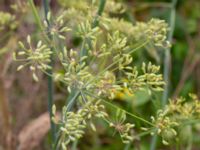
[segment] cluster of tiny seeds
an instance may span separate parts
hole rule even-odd
[[[121,88],[120,86],[116,84],[116,80],[114,74],[110,72],[106,71],[104,75],[102,75],[102,77],[98,80],[97,81],[95,84],[95,88],[98,95],[101,96],[109,97],[111,99],[115,98],[114,97],[114,91],[122,89]]]
[[[118,131],[122,139],[122,142],[126,144],[127,144],[134,140],[134,138],[132,134],[131,135],[131,130],[133,129],[135,125],[133,124],[128,123],[122,124],[116,124],[110,123],[110,127],[116,128],[114,129],[117,131]]]
[[[91,121],[94,117],[99,118],[105,118],[108,116],[106,112],[105,111],[104,105],[100,104],[100,101],[98,101],[94,103],[90,102],[85,105],[84,108],[80,109],[75,113],[76,112],[69,112],[67,111],[67,107],[63,107],[63,111],[62,113],[63,115],[60,121],[56,120],[55,115],[56,111],[55,104],[53,107],[53,112],[54,116],[52,119],[55,123],[60,125],[61,136],[64,138],[62,139],[61,137],[62,142],[62,147],[63,147],[76,140],[77,140],[82,137],[85,132],[84,130],[87,126],[87,122],[90,122],[90,124],[93,130],[96,131],[96,129],[92,122]]]
[[[142,39],[146,39],[153,43],[155,46],[162,47],[169,47],[170,45],[170,44],[167,40],[166,42],[167,36],[168,26],[166,22],[163,20],[155,19],[151,19],[150,21],[146,23],[142,22],[138,22],[135,27],[134,29],[133,27],[133,33],[136,33],[135,38],[138,40]]]
[[[185,125],[183,124],[192,119],[197,120],[200,118],[200,112],[199,110],[200,102],[195,94],[190,94],[190,99],[185,100],[187,99],[181,97],[173,100],[169,100],[169,104],[167,104],[163,110],[159,110],[157,113],[157,117],[150,117],[152,118],[152,122],[155,124],[156,128],[156,133],[154,132],[151,134],[157,134],[162,136],[164,145],[165,143],[167,146],[172,139],[176,136],[178,131],[179,125]]]
[[[125,123],[126,119],[126,114],[123,110],[117,109],[116,112],[116,117],[114,121],[110,121],[109,126],[115,129],[119,134],[121,138],[123,143],[127,144],[133,141],[134,140],[133,129],[135,125],[130,123]]]
[[[16,26],[17,25],[15,21],[15,16],[14,16],[9,13],[0,11],[0,19],[1,17],[0,22],[0,31],[4,30],[7,26],[8,27],[11,29],[14,29]]]
[[[84,39],[95,39],[98,34],[100,34],[100,30],[99,27],[92,27],[91,21],[87,20],[86,22],[81,22],[78,26],[78,30],[77,34],[83,38]]]
[[[161,110],[159,110],[157,114],[157,116],[155,119],[153,116],[151,117],[152,121],[155,125],[157,129],[156,132],[156,133],[153,132],[152,134],[157,134],[162,136],[163,140],[162,139],[163,144],[168,145],[169,140],[173,140],[171,139],[174,138],[177,134],[176,130],[173,128],[179,125],[178,122],[172,120],[170,117],[166,116],[166,112],[165,112]]]
[[[125,74],[127,77],[124,83],[124,86],[128,88],[129,88],[130,92],[131,91],[138,89],[144,89],[142,88],[147,87],[152,90],[157,91],[161,91],[164,84],[164,82],[161,74],[158,74],[159,70],[159,67],[155,66],[150,63],[147,65],[144,63],[143,62],[142,68],[143,74],[139,75],[137,68],[126,67],[127,71],[125,71]]]
[[[105,11],[109,13],[119,14],[123,14],[126,10],[126,8],[123,4],[119,2],[113,1],[108,0],[105,8]]]
[[[34,48],[32,47],[31,38],[30,36],[27,36],[27,40],[28,48],[21,42],[19,42],[19,45],[21,49],[17,52],[13,54],[13,56],[14,60],[19,61],[25,62],[25,64],[20,65],[17,69],[18,71],[25,67],[25,66],[29,66],[30,69],[33,73],[33,79],[36,81],[38,81],[38,76],[37,78],[36,72],[38,69],[44,71],[51,68],[49,65],[50,60],[52,53],[52,52],[48,46],[44,44],[42,44],[42,41],[39,41],[37,44],[36,48]]]
[[[165,108],[166,111],[168,115],[174,116],[177,120],[186,120],[191,118],[195,119],[199,119],[200,114],[199,107],[200,106],[200,102],[197,97],[197,96],[193,94],[189,94],[189,99],[183,98],[184,97],[177,98],[174,100],[170,100],[168,105]]]
[[[85,85],[85,84],[92,75],[91,74],[89,71],[89,67],[86,65],[85,60],[86,58],[87,60],[87,56],[79,57],[77,51],[71,49],[68,55],[66,49],[64,49],[64,56],[62,52],[60,55],[61,56],[60,58],[63,66],[66,71],[64,77],[64,82],[67,84],[68,88],[68,92],[72,93],[71,92],[72,89],[82,89]]]
[[[48,23],[45,19],[44,24],[44,25],[47,29],[49,33],[53,36],[56,36],[61,39],[65,40],[65,38],[64,34],[70,31],[71,31],[71,29],[65,25],[64,16],[63,14],[57,17],[56,20],[54,20],[51,18],[51,14],[50,11],[47,15],[47,19],[50,23],[51,21],[51,26],[49,27]]]

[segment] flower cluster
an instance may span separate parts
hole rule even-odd
[[[100,77],[99,80],[98,79],[94,86],[95,92],[100,96],[107,97],[111,99],[113,99],[115,96],[115,91],[119,90],[121,89],[120,85],[117,85],[116,83],[116,79],[113,73],[107,71],[107,72]]]
[[[45,19],[44,24],[44,25],[47,29],[51,36],[56,36],[61,39],[65,39],[65,35],[64,34],[69,31],[72,30],[67,26],[65,25],[64,16],[63,14],[56,18],[55,20],[52,18],[50,13],[48,13],[47,18],[47,22]],[[51,21],[51,25],[49,28],[49,24]]]
[[[133,33],[136,33],[135,38],[138,40],[145,39],[145,38],[151,42],[156,46],[163,47],[168,47],[170,46],[168,41],[166,41],[167,37],[168,26],[167,23],[163,20],[155,19],[151,19],[150,21],[146,23],[142,22],[137,22],[136,26],[133,29]]]
[[[78,30],[77,34],[82,37],[83,41],[85,39],[95,39],[95,38],[100,32],[100,31],[99,27],[95,27],[93,28],[91,23],[88,19],[88,21],[80,23],[78,26]]]
[[[161,110],[160,109],[157,113],[157,115],[155,119],[153,116],[151,118],[153,123],[155,124],[156,128],[156,133],[152,133],[152,134],[156,134],[161,135],[163,144],[168,145],[168,142],[174,138],[177,134],[176,130],[174,128],[179,125],[178,122],[174,121],[169,117],[165,114],[167,113]]]
[[[11,29],[12,29],[16,28],[16,24],[17,25],[15,21],[15,16],[14,16],[9,13],[0,11],[0,19],[1,17],[0,22],[0,31],[4,30],[7,26],[8,27]]]
[[[88,80],[88,79],[92,77],[92,75],[89,71],[89,67],[87,66],[85,61],[87,58],[87,56],[80,57],[76,51],[72,49],[71,49],[68,53],[66,49],[63,50],[64,53],[60,53],[60,58],[62,65],[66,71],[63,78],[61,75],[60,80],[64,79],[63,80],[66,84],[68,87],[68,92],[70,92],[71,94],[72,89],[82,89],[84,88],[86,83]]]
[[[27,36],[27,41],[28,47],[24,47],[26,46],[21,42],[19,42],[19,45],[21,49],[13,55],[14,60],[19,61],[25,62],[25,64],[20,65],[17,69],[18,71],[25,67],[25,66],[29,66],[30,69],[33,73],[33,79],[36,81],[38,81],[38,76],[37,78],[36,72],[38,69],[44,71],[48,69],[51,69],[50,65],[49,67],[50,58],[52,54],[52,52],[48,46],[42,43],[42,41],[40,41],[38,42],[36,47],[34,48],[32,45],[31,41],[31,37],[29,36]]]
[[[100,22],[99,26],[111,32],[115,31],[119,31],[123,33],[128,37],[130,42],[134,39],[137,41],[145,40],[145,39],[149,41],[152,44],[159,47],[169,47],[170,43],[166,40],[166,35],[169,29],[167,23],[163,20],[156,19],[152,19],[146,23],[147,22],[138,22],[137,21],[135,25],[133,25],[129,22],[125,21],[125,20],[112,17],[109,17],[109,14],[116,13],[123,13],[127,11],[127,8],[121,3],[114,1],[111,0],[106,2],[105,10],[103,16],[97,18],[101,21]],[[91,3],[88,1],[81,2],[83,1],[77,2],[70,1],[68,2],[64,0],[60,0],[61,5],[65,7],[70,8],[68,10],[63,13],[63,16],[67,17],[67,21],[68,20],[74,19],[73,20],[68,22],[69,24],[73,22],[76,22],[72,25],[72,27],[77,26],[77,23],[83,22],[85,18],[91,19],[91,14],[94,14],[94,11],[96,11],[95,6],[98,5],[98,2],[94,2],[92,7],[88,7]],[[80,14],[81,15],[76,15],[76,14]],[[95,15],[92,16],[93,18]],[[70,18],[68,17],[71,16]]]
[[[109,126],[114,128],[120,135],[121,139],[122,139],[123,143],[127,144],[133,141],[134,139],[133,132],[132,132],[135,125],[130,123],[124,123],[126,119],[126,115],[124,111],[118,109],[116,113],[116,120],[113,121],[115,122],[111,121],[110,120]]]
[[[174,100],[170,100],[168,106],[167,104],[166,108],[165,108],[168,113],[168,114],[173,115],[176,119],[181,120],[187,120],[192,118],[195,119],[199,119],[200,113],[199,109],[200,107],[200,102],[196,95],[192,94],[189,94],[189,99],[183,98],[184,97],[177,98]]]
[[[128,67],[130,68],[125,67],[129,70],[125,72],[126,77],[127,75],[126,82],[124,82],[124,86],[128,88],[131,91],[139,89],[144,89],[142,88],[146,87],[152,90],[157,91],[161,91],[164,84],[164,82],[161,74],[158,74],[159,70],[159,67],[151,64],[150,62],[147,66],[145,63],[143,63],[142,68],[143,74],[139,75],[138,71],[136,67],[132,68]]]
[[[152,44],[159,47],[169,47],[170,45],[170,44],[167,40],[168,25],[167,24],[164,20],[156,19],[151,19],[150,21],[146,22],[136,22],[135,26],[128,22],[122,19],[110,18],[102,17],[101,20],[102,21],[100,25],[109,31],[119,31],[127,36],[130,42],[134,39],[137,41],[142,41],[146,40],[150,42]]]
[[[119,2],[114,1],[110,0],[108,0],[105,8],[105,12],[116,14],[123,14],[126,10],[126,6]]]
[[[199,110],[200,106],[200,102],[195,94],[190,94],[190,99],[186,100],[185,98],[177,98],[169,101],[169,105],[168,103],[163,110],[159,110],[157,113],[157,117],[156,118],[152,117],[152,122],[155,124],[156,128],[156,133],[154,132],[153,134],[157,134],[162,136],[164,145],[165,144],[169,144],[170,141],[176,136],[177,136],[178,132],[181,132],[181,126],[184,126],[184,124],[191,120],[198,120],[200,115],[200,111]]]
[[[84,131],[87,126],[87,122],[90,122],[90,125],[93,130],[96,131],[96,129],[91,119],[95,118],[93,117],[100,118],[105,118],[108,116],[106,112],[105,111],[104,105],[101,104],[100,101],[96,101],[98,102],[87,102],[83,108],[79,109],[76,113],[67,111],[67,107],[63,107],[62,113],[62,117],[60,120],[56,120],[55,115],[56,111],[55,104],[53,107],[53,112],[54,116],[52,119],[55,123],[60,125],[61,126],[59,130],[60,130],[61,134],[61,144],[63,149],[66,149],[66,145],[70,144],[69,143],[74,141],[77,140],[82,137],[85,132],[86,131]]]

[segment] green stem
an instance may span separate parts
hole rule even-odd
[[[43,31],[44,30],[41,22],[40,19],[39,15],[35,6],[33,0],[28,0],[29,4],[31,8],[35,19],[38,26],[41,31]]]
[[[40,32],[43,32],[44,30],[44,28],[40,19],[36,6],[34,4],[33,0],[28,0],[28,2],[30,6],[33,13],[33,15],[35,19],[37,25]],[[49,42],[49,39],[46,34],[41,34],[44,35],[44,40],[45,38],[46,42]]]
[[[193,138],[192,132],[192,128],[190,124],[189,126],[189,130],[191,134],[191,136],[189,136],[187,144],[187,146],[186,150],[192,150]]]
[[[72,146],[72,150],[77,150],[78,140],[74,141]]]
[[[80,52],[80,57],[86,56],[86,52],[87,52],[85,47],[86,41],[88,39],[83,39],[83,40]]]
[[[69,110],[70,112],[73,107],[78,96],[81,94],[80,91],[78,91],[74,90],[72,94],[71,92],[70,94],[67,101],[69,103],[65,104],[67,105],[67,113]],[[75,91],[76,91],[76,92],[75,93]]]
[[[158,135],[154,135],[152,139],[151,140],[150,150],[155,150],[156,148],[158,137]]]
[[[100,0],[99,6],[98,10],[97,15],[93,23],[93,28],[97,26],[98,26],[99,23],[98,18],[98,17],[102,15],[106,2],[106,0]]]
[[[104,103],[105,103],[113,107],[114,108],[119,109],[123,111],[130,116],[132,116],[132,117],[137,119],[143,122],[152,126],[156,126],[155,125],[148,121],[140,117],[125,110],[107,101],[102,99]]]
[[[53,80],[52,76],[48,76],[48,108],[50,116],[51,128],[51,134],[52,146],[52,150],[53,148],[54,143],[55,145],[56,137],[56,130],[55,125],[52,120],[53,119],[51,119],[53,115],[52,111],[53,101],[53,97],[54,89]],[[50,23],[48,19],[47,20],[47,16],[49,11],[49,1],[47,0],[43,0],[44,10],[45,15],[45,19],[48,25],[48,31],[50,27]],[[52,68],[53,68],[53,59],[51,54],[51,60],[49,64],[51,67]],[[52,75],[52,69],[48,69],[48,71],[47,69],[48,74]],[[52,37],[49,33],[48,35],[48,39],[49,38],[51,42],[52,38]],[[52,47],[51,50],[53,50]]]
[[[131,145],[131,143],[128,144],[127,143],[124,149],[125,150],[129,150]]]
[[[162,106],[164,107],[166,104],[168,99],[169,91],[169,84],[170,68],[170,60],[171,58],[170,49],[166,49],[165,51],[164,68],[164,80],[166,84],[165,83],[164,90],[162,100]],[[170,24],[170,31],[168,35],[168,41],[171,42],[172,42],[173,35],[174,31],[175,23],[176,10],[175,8],[177,1],[178,0],[172,0],[171,7]],[[158,139],[157,135],[154,135],[152,139],[151,144],[150,150],[156,150],[157,140]]]

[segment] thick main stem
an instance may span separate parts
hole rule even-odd
[[[48,108],[50,117],[51,127],[51,134],[52,146],[55,142],[56,136],[56,132],[55,125],[52,120],[53,119],[51,119],[53,115],[52,111],[53,101],[53,97],[54,89],[53,80],[52,76],[48,76]],[[44,9],[45,15],[45,19],[48,25],[48,31],[50,28],[50,22],[47,17],[49,12],[49,0],[43,0]],[[51,60],[49,64],[51,67],[52,68],[47,70],[48,74],[52,75],[53,59],[51,54]],[[48,33],[48,37],[51,41],[52,40],[52,36],[49,34]],[[52,48],[51,49],[52,51]]]

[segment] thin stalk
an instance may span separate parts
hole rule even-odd
[[[117,106],[102,98],[95,95],[93,95],[90,93],[86,91],[84,92],[91,97],[96,97],[94,98],[100,99],[105,103],[109,105],[113,108],[122,110],[124,112],[128,115],[141,121],[145,123],[154,127],[156,126],[152,123],[140,117],[125,110]]]
[[[192,146],[193,142],[192,144],[193,141],[192,128],[190,124],[189,129],[189,130],[191,134],[191,136],[189,136],[189,137],[186,150],[192,150]]]
[[[164,80],[166,84],[165,83],[164,88],[162,100],[162,106],[163,108],[166,104],[168,99],[169,91],[169,84],[170,68],[170,60],[171,58],[170,49],[166,49],[165,51],[164,66]],[[176,10],[175,5],[176,7],[177,0],[172,0],[171,4],[171,8],[170,23],[170,31],[168,35],[168,41],[171,42],[172,42],[173,35],[174,31],[175,24]],[[157,135],[154,135],[152,139],[151,144],[150,150],[156,150],[157,140],[158,139]]]
[[[53,146],[53,150],[57,150],[60,144],[60,140],[59,140],[61,136],[59,132],[57,132],[56,139],[56,140]]]
[[[155,134],[151,140],[150,150],[156,150],[157,141],[158,139],[158,135]]]
[[[53,117],[52,107],[53,105],[53,97],[54,89],[53,80],[52,76],[48,76],[48,109],[50,117],[51,129],[51,134],[52,146],[52,150],[53,148],[54,143],[55,145],[56,137],[56,130],[55,125],[52,120],[51,118]],[[49,4],[49,0],[43,0],[44,10],[45,15],[45,19],[48,25],[48,32],[50,28],[50,22],[47,18],[48,12],[50,11]],[[53,57],[51,54],[51,60],[49,64],[51,67],[52,68],[47,70],[48,74],[52,75],[53,61]],[[48,35],[48,39],[49,38],[51,42],[52,38],[52,37],[49,33]],[[51,50],[53,51],[52,47]]]
[[[28,2],[30,6],[35,20],[37,25],[40,32],[44,32],[45,30],[40,19],[36,6],[34,4],[33,0],[28,0]],[[47,35],[45,34],[41,34],[43,35],[46,42],[50,43],[50,41]]]
[[[83,39],[83,40],[80,52],[80,57],[82,57],[86,55],[86,48],[85,50],[86,39]]]
[[[140,117],[125,110],[107,101],[102,99],[104,103],[105,103],[113,107],[114,108],[119,109],[123,111],[130,116],[139,120],[143,122],[152,126],[156,126],[155,125],[148,121]]]
[[[28,0],[29,4],[31,8],[35,19],[38,26],[41,31],[44,31],[44,29],[40,20],[40,18],[36,8],[34,4],[33,0]]]
[[[65,104],[67,105],[67,113],[69,110],[70,112],[73,107],[77,98],[79,97],[80,93],[80,91],[78,91],[74,90],[73,93],[70,94],[67,101],[69,103]],[[75,93],[75,91],[76,91],[76,92]]]

